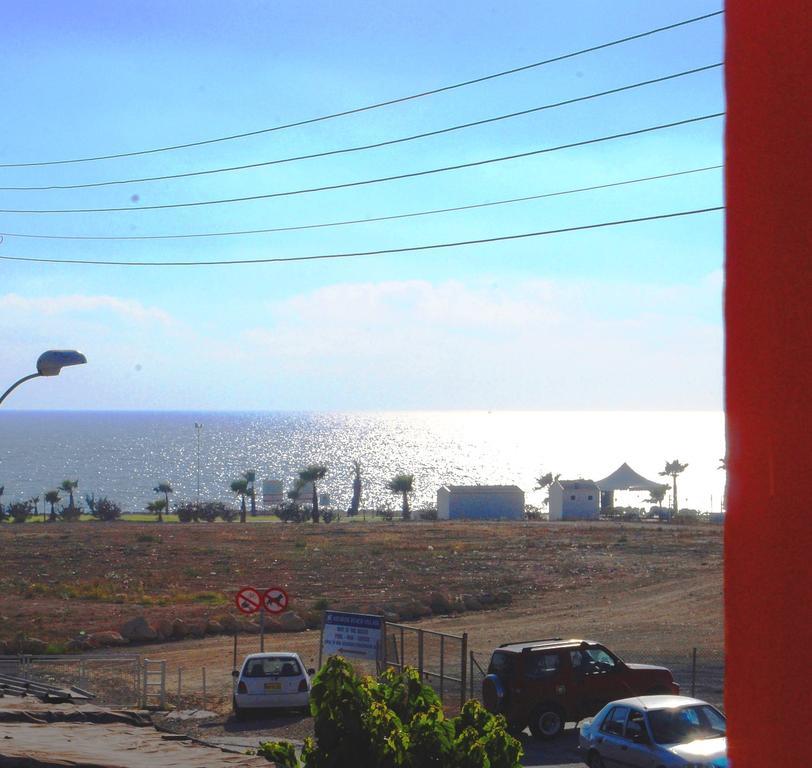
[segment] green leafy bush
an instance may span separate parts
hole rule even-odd
[[[102,497],[95,501],[90,511],[94,517],[99,520],[108,522],[118,520],[121,515],[121,509],[119,505],[105,497]]]
[[[8,513],[14,523],[24,523],[28,518],[34,514],[34,509],[33,504],[29,501],[22,501],[20,502],[15,502],[8,505]]]
[[[478,701],[465,703],[460,716],[450,719],[445,716],[440,699],[432,689],[422,683],[416,670],[408,667],[399,673],[389,669],[378,678],[360,678],[343,658],[333,655],[314,679],[311,694],[311,711],[314,717],[315,740],[306,740],[300,760],[289,743],[265,742],[257,752],[284,768],[334,768],[347,765],[356,768],[518,768],[522,752],[521,744],[507,733],[505,720],[486,711]]]

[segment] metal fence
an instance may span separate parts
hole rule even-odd
[[[436,690],[446,707],[462,706],[467,697],[468,661],[468,633],[460,635],[440,632],[407,625],[386,622],[383,664],[401,670],[407,665],[416,668],[422,679]]]
[[[693,647],[682,653],[641,654],[640,652],[618,653],[620,657],[634,663],[644,663],[667,667],[671,671],[683,694],[702,699],[720,708],[724,706],[724,685],[725,659],[723,651],[709,650]],[[467,697],[481,699],[482,681],[486,673],[491,654],[471,651],[469,655],[468,690]]]
[[[105,705],[130,707],[141,705],[141,687],[142,661],[139,655],[34,655],[0,656],[0,673],[7,674],[66,688],[75,687],[93,694],[94,702]]]

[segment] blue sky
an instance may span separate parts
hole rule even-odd
[[[183,269],[135,269],[0,262],[0,339],[5,379],[26,373],[42,347],[82,348],[93,363],[54,382],[36,382],[14,394],[14,408],[348,408],[720,408],[721,401],[723,217],[717,214],[491,245],[329,262]],[[709,2],[411,3],[5,2],[0,163],[28,162],[144,149],[246,131],[338,111],[498,71],[717,10]],[[418,179],[258,202],[160,211],[44,215],[0,214],[0,231],[46,234],[128,235],[259,228],[378,216],[529,195],[717,164],[722,159],[722,121],[717,119],[638,137]],[[74,165],[0,169],[0,186],[62,184],[166,174],[248,163],[384,140],[510,112],[710,64],[722,59],[722,20],[718,17],[639,41],[443,94],[300,128],[178,151]],[[78,190],[0,192],[0,209],[132,206],[252,195],[403,173],[530,150],[723,111],[722,74],[718,69],[633,91],[393,147],[206,177]],[[234,238],[140,242],[39,241],[5,236],[0,255],[131,260],[245,259],[373,249],[489,237],[721,205],[722,173],[713,171],[646,184],[473,211],[347,227]]]

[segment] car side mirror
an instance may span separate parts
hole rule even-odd
[[[232,676],[232,677],[236,678],[240,675],[239,674],[238,670],[233,670],[231,674]]]
[[[641,731],[632,733],[632,741],[638,744],[649,744],[649,739],[646,733]]]
[[[311,668],[308,668],[307,673],[308,671],[308,675],[312,675],[316,674],[315,669]]]

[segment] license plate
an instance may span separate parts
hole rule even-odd
[[[270,682],[264,684],[265,690],[281,690],[281,683],[277,682]]]

